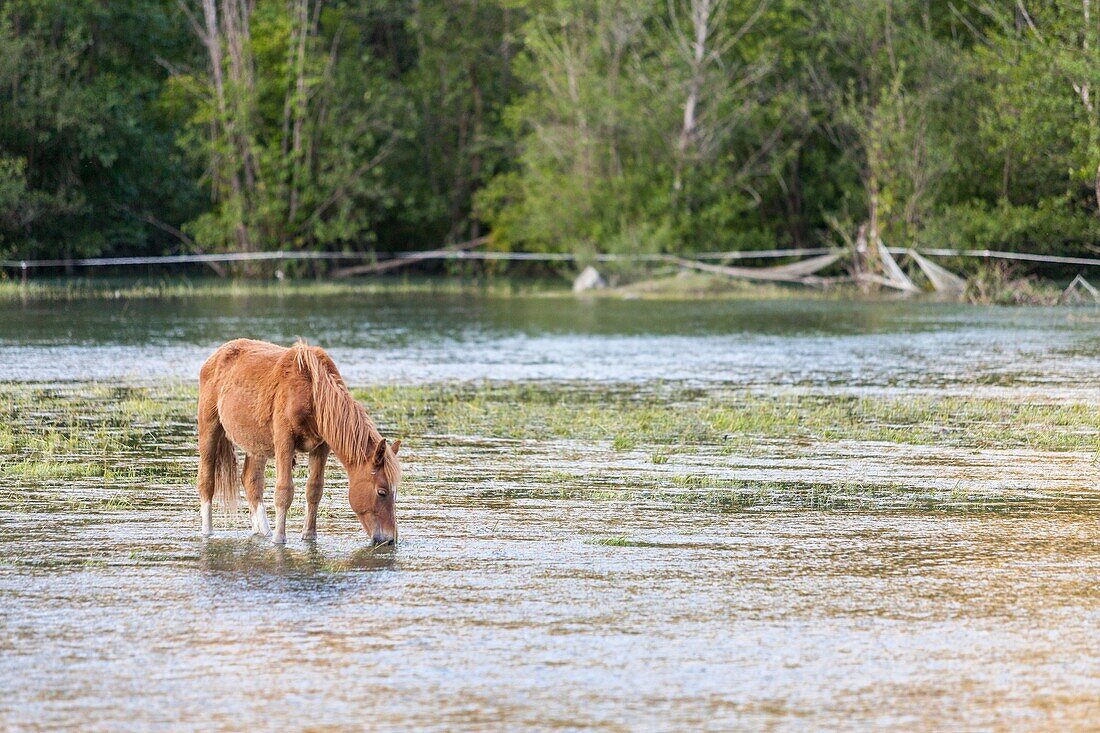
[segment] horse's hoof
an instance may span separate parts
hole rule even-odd
[[[308,542],[312,542],[316,540],[317,536],[317,532],[303,532],[301,536],[302,540]]]
[[[274,536],[270,539],[273,545],[286,545],[286,536]]]

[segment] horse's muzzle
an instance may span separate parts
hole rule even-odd
[[[375,546],[394,546],[396,543],[396,537],[391,535],[381,533],[377,533],[372,538],[371,544]]]

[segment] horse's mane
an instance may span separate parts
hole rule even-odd
[[[345,465],[364,465],[373,458],[375,447],[383,438],[364,408],[352,397],[345,383],[328,356],[320,349],[299,341],[295,346],[298,369],[309,373],[312,385],[313,411],[319,433]],[[382,469],[388,486],[397,487],[401,477],[400,463],[387,444]]]

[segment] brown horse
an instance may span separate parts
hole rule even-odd
[[[286,515],[294,494],[292,471],[298,450],[310,455],[303,540],[315,539],[317,507],[322,495],[325,465],[331,449],[348,472],[350,506],[374,543],[394,543],[397,537],[395,503],[401,471],[397,456],[400,440],[388,445],[362,406],[353,399],[331,358],[321,349],[300,342],[288,349],[261,341],[238,339],[220,346],[201,368],[198,417],[200,462],[197,480],[203,536],[212,533],[212,502],[215,494],[234,512],[238,496],[235,444],[247,454],[240,478],[244,485],[255,534],[272,537],[263,502],[265,467],[269,458],[275,458],[277,476],[275,494],[276,523],[272,543],[283,544],[286,540]]]

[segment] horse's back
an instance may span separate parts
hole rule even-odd
[[[200,385],[205,382],[218,381],[232,372],[261,372],[273,368],[289,349],[267,342],[249,339],[237,339],[221,345],[204,363],[200,371]]]
[[[247,339],[238,339],[222,345],[208,359],[200,372],[200,405],[205,402],[217,417],[232,441],[252,455],[273,455],[271,420],[278,405],[285,404],[288,394],[296,392],[296,380],[288,378],[292,372],[287,366],[290,350],[271,343]]]

